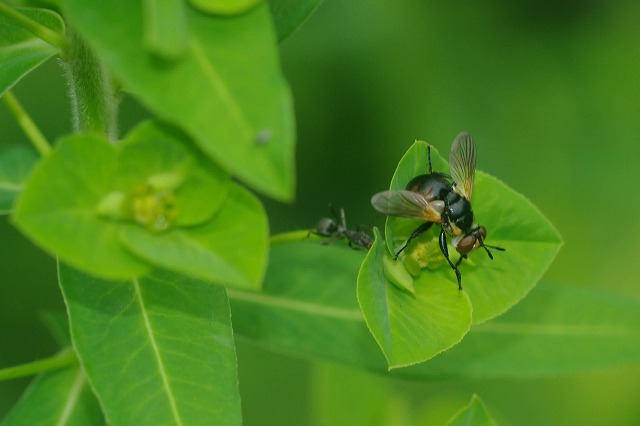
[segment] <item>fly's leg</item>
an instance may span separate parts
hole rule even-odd
[[[439,238],[439,244],[441,251],[451,267],[455,272],[458,283],[458,289],[462,291],[461,278],[461,274],[458,267],[464,257],[462,255],[455,264],[451,261],[448,252],[447,242],[446,235],[444,229],[442,229]]]
[[[414,230],[409,238],[400,250],[395,254],[394,259],[395,260],[397,260],[402,251],[404,251],[407,246],[409,245],[412,240],[428,230],[429,230],[433,223],[434,222],[426,222],[422,224],[419,227]]]

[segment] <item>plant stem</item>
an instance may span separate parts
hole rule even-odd
[[[73,126],[75,132],[91,132],[105,135],[112,141],[117,138],[117,110],[118,102],[109,73],[83,39],[72,29],[68,29],[70,44],[62,60],[62,65],[67,78],[69,89],[69,94],[72,106]]]
[[[67,46],[67,42],[64,36],[24,15],[8,5],[0,1],[0,13],[4,15],[37,37],[57,48],[63,51]]]
[[[44,359],[8,368],[0,369],[0,381],[12,379],[34,375],[43,372],[57,369],[77,363],[77,358],[73,348],[65,348],[57,354],[51,357]]]
[[[275,234],[270,237],[270,244],[272,245],[284,243],[289,242],[297,242],[302,241],[308,239],[319,239],[319,237],[306,229],[304,230],[298,230]]]
[[[48,155],[52,150],[51,146],[15,96],[11,91],[6,91],[2,98],[5,104],[33,145],[43,157],[44,156]]]

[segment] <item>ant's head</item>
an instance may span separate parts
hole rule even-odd
[[[325,218],[320,219],[316,228],[316,233],[321,236],[332,236],[337,229],[337,225],[335,220],[331,218]]]

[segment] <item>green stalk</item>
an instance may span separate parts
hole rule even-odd
[[[70,44],[62,59],[62,65],[66,75],[69,88],[69,92],[72,108],[73,127],[75,132],[91,132],[105,135],[112,141],[117,138],[117,112],[118,102],[111,77],[106,69],[83,39],[71,28],[69,32]]]
[[[289,242],[297,242],[302,241],[308,239],[322,239],[309,230],[296,230],[277,234],[275,234],[270,237],[270,244],[272,245],[284,243]]]
[[[72,365],[77,363],[77,358],[75,352],[72,348],[66,348],[54,356],[44,359],[8,368],[0,369],[0,381],[29,376],[44,372],[53,370]]]
[[[67,42],[63,35],[58,33],[22,14],[8,5],[0,1],[0,13],[4,15],[37,37],[57,48],[63,51],[67,46]]]
[[[34,146],[42,156],[48,155],[52,150],[51,146],[15,96],[11,91],[6,91],[2,98],[7,107],[14,117],[21,128]]]

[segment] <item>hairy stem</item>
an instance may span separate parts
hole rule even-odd
[[[3,101],[33,145],[43,157],[44,156],[48,155],[52,149],[50,145],[31,118],[11,91],[7,91],[2,97]]]
[[[43,372],[50,371],[78,363],[75,352],[72,348],[66,348],[55,355],[51,357],[37,361],[3,369],[0,369],[0,381],[12,379],[34,375]]]
[[[117,139],[117,116],[118,100],[109,73],[86,43],[74,30],[70,28],[70,44],[61,62],[67,78],[72,109],[73,127],[75,132],[92,132],[106,135],[112,141]]]

